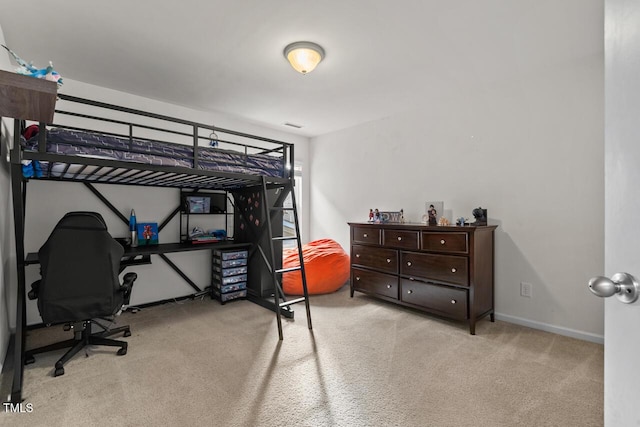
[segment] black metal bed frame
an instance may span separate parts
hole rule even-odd
[[[165,128],[157,126],[78,112],[56,109],[56,115],[71,117],[75,120],[96,120],[102,123],[128,127],[128,134],[100,131],[104,134],[132,139],[146,139],[133,134],[139,129],[162,132],[170,136],[186,137],[192,141],[193,155],[193,167],[167,166],[137,163],[115,160],[48,153],[46,149],[46,138],[47,126],[53,126],[74,130],[95,132],[95,129],[64,125],[39,123],[38,151],[27,151],[22,148],[20,137],[24,121],[14,119],[14,140],[10,155],[12,196],[14,216],[17,275],[17,293],[16,330],[14,342],[14,373],[11,394],[11,403],[22,403],[22,389],[25,358],[26,325],[25,272],[26,261],[24,238],[27,182],[32,179],[83,183],[110,209],[123,221],[129,221],[92,185],[97,184],[111,184],[162,187],[198,190],[224,190],[229,191],[248,188],[264,189],[268,186],[281,187],[293,195],[294,175],[293,169],[294,155],[293,144],[259,136],[153,113],[71,96],[59,93],[58,98],[82,109],[96,108],[125,114],[135,118],[152,119],[168,124]],[[276,177],[199,169],[198,160],[200,141],[209,139],[211,135],[202,135],[202,131],[217,135],[224,135],[225,139],[215,138],[220,142],[236,147],[241,154],[276,154],[281,156],[284,177]],[[49,162],[49,169],[55,164],[64,165],[62,172],[54,176],[24,178],[22,171],[22,160]],[[276,281],[275,292],[275,303],[265,301],[253,301],[276,312],[280,340],[282,336],[280,314],[293,318],[293,312],[288,306],[297,301],[279,303],[279,297],[285,301],[280,285]],[[273,247],[253,251],[262,255],[270,272],[275,272],[277,266],[270,265],[264,251],[270,251],[273,256]],[[188,126],[192,132],[176,131],[170,126]],[[305,296],[308,324],[311,330],[308,295]],[[306,281],[302,259],[300,254],[301,268],[306,292]],[[163,226],[177,213],[177,209],[163,222]],[[262,230],[272,239],[270,225],[268,220],[269,229]],[[298,248],[301,255],[301,243],[298,235]],[[296,229],[299,236],[299,229],[296,221]],[[244,143],[233,138],[249,142]],[[283,196],[276,203],[283,201]]]
[[[193,151],[193,167],[167,166],[46,153],[46,124],[40,123],[38,151],[15,150],[20,146],[19,127],[14,127],[14,148],[12,152],[12,162],[20,160],[49,161],[49,168],[55,163],[67,165],[58,177],[49,177],[45,179],[65,181],[141,185],[163,187],[209,189],[234,189],[260,185],[260,175],[256,175],[199,169],[199,154],[200,142],[211,137],[201,134],[202,130],[231,137],[244,138],[255,143],[249,144],[227,139],[217,138],[219,142],[238,148],[237,152],[247,155],[250,148],[257,154],[280,154],[283,168],[288,174],[282,178],[268,177],[270,181],[281,183],[293,179],[293,169],[286,167],[294,162],[293,144],[272,139],[195,122],[91,100],[60,94],[58,99],[85,106],[95,107],[109,111],[116,111],[138,117],[159,120],[163,123],[186,126],[193,131],[188,132],[103,117],[57,109],[55,114],[128,127],[128,134],[106,131],[100,133],[123,138],[142,140],[160,140],[133,135],[136,129],[162,132],[167,135],[187,137],[191,139]],[[78,131],[95,132],[95,129],[53,123],[55,127]],[[71,165],[81,165],[78,171],[70,172]],[[253,145],[259,141],[263,146]]]

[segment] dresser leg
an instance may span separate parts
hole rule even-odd
[[[475,332],[475,320],[470,320],[469,327],[471,336],[472,335],[476,335]]]
[[[354,294],[354,289],[351,285],[350,287],[350,297],[353,298]]]
[[[492,313],[490,313],[490,320],[491,322],[495,322],[495,315],[492,311]]]

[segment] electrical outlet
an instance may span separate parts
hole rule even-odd
[[[530,283],[525,282],[521,282],[520,286],[520,290],[521,296],[529,298],[533,297],[532,296],[532,284]]]

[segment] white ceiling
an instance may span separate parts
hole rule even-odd
[[[68,0],[57,2],[39,0],[1,0],[0,23],[7,45],[24,59],[44,67],[50,59],[63,77],[198,109],[222,112],[307,136],[315,136],[394,114],[427,103],[438,103],[454,87],[472,92],[476,87],[489,87],[499,81],[548,69],[566,61],[577,61],[586,56],[603,54],[603,39],[594,28],[602,27],[602,0],[265,0],[112,0],[108,1]],[[325,47],[326,59],[309,75],[300,75],[289,66],[281,51],[293,41],[313,41]],[[298,132],[283,125],[286,121],[303,126]]]

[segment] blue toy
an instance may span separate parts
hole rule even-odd
[[[16,70],[17,74],[25,75],[50,81],[56,82],[59,88],[63,83],[62,78],[53,68],[51,60],[46,68],[38,68],[32,65],[32,62],[27,63],[8,47],[1,45],[3,47],[11,54],[19,66]]]

